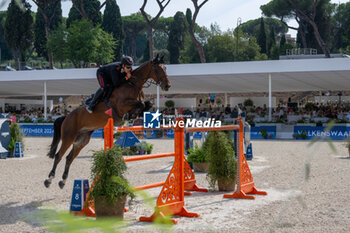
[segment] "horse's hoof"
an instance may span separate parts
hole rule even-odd
[[[64,188],[65,184],[63,181],[59,181],[59,186],[62,190]]]
[[[47,179],[44,181],[44,184],[47,189],[48,187],[49,189],[49,187],[51,183],[51,181]]]

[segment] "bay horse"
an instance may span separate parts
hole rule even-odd
[[[54,158],[54,162],[53,167],[49,174],[49,178],[45,180],[44,185],[48,188],[55,176],[56,168],[65,153],[73,143],[73,146],[66,159],[65,169],[61,181],[59,181],[59,186],[62,190],[68,176],[70,165],[84,147],[89,143],[91,135],[95,130],[104,128],[110,116],[105,112],[112,107],[113,117],[116,125],[120,123],[126,113],[140,112],[145,111],[152,106],[143,102],[144,96],[142,89],[146,82],[151,79],[165,91],[168,91],[171,85],[166,72],[163,59],[158,56],[156,58],[141,65],[136,69],[131,72],[131,77],[128,82],[115,89],[109,99],[109,107],[105,102],[101,102],[96,105],[92,113],[89,113],[83,105],[70,113],[55,120],[54,125],[54,134],[50,149],[47,155],[51,158]],[[56,154],[60,140],[62,145]]]

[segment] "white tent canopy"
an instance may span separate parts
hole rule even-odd
[[[287,60],[219,63],[167,65],[167,70],[172,86],[167,93],[171,94],[202,93],[268,92],[268,77],[271,73],[272,91],[284,92],[295,91],[340,90],[350,90],[350,58],[333,58],[327,59]],[[47,95],[87,95],[95,92],[98,86],[96,78],[96,68],[82,69],[42,70],[7,72],[0,72],[0,96],[32,96],[43,95],[45,81],[47,85]],[[149,88],[145,89],[145,92],[155,94],[157,89],[154,85]]]
[[[239,62],[192,64],[167,65],[167,72],[172,85],[167,94],[206,93],[240,93],[269,92],[270,97],[272,92],[308,91],[337,90],[350,90],[350,60],[347,56],[343,58],[290,60]],[[33,96],[44,95],[88,95],[95,92],[98,86],[96,78],[96,68],[91,68],[87,69],[38,70],[30,71],[0,72],[0,96]],[[152,86],[144,90],[146,94],[153,94],[157,93],[156,86]]]

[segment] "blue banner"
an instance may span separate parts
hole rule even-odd
[[[306,126],[294,126],[294,138],[301,139],[311,139],[315,137],[324,137],[329,138],[333,140],[343,140],[349,137],[350,133],[350,127],[344,126],[334,126],[329,132],[325,132],[326,127]],[[53,137],[53,124],[24,124],[20,123],[19,125],[24,136],[35,137]],[[276,126],[258,126],[254,127],[251,127],[251,139],[270,139],[276,139]],[[161,131],[150,130],[152,131],[144,131],[144,139],[157,139],[162,137]],[[103,137],[103,128],[95,131],[92,135],[92,137],[101,138]],[[168,138],[174,138],[174,131],[171,129],[167,129],[166,134]],[[195,132],[193,135],[194,139],[198,139],[202,138],[203,132]]]
[[[276,139],[276,126],[257,126],[255,127],[251,127],[251,139]]]
[[[193,137],[195,139],[201,139],[203,136],[203,132],[194,132]]]
[[[347,138],[350,134],[350,127],[342,126],[335,126],[327,132],[326,131],[326,127],[321,126],[317,127],[309,126],[294,126],[294,134],[293,136],[298,139],[311,139],[315,137],[321,137],[334,140],[343,140]]]
[[[52,137],[53,135],[53,124],[22,124],[20,123],[19,125],[24,136],[35,137]],[[101,138],[103,134],[103,130],[101,129],[94,131],[94,134],[93,132],[92,137],[99,137]]]

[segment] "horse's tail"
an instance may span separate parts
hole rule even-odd
[[[58,145],[60,141],[61,135],[61,130],[62,124],[66,116],[62,116],[62,117],[57,118],[54,123],[54,133],[52,142],[50,146],[50,149],[47,155],[48,156],[51,158],[54,158]]]

